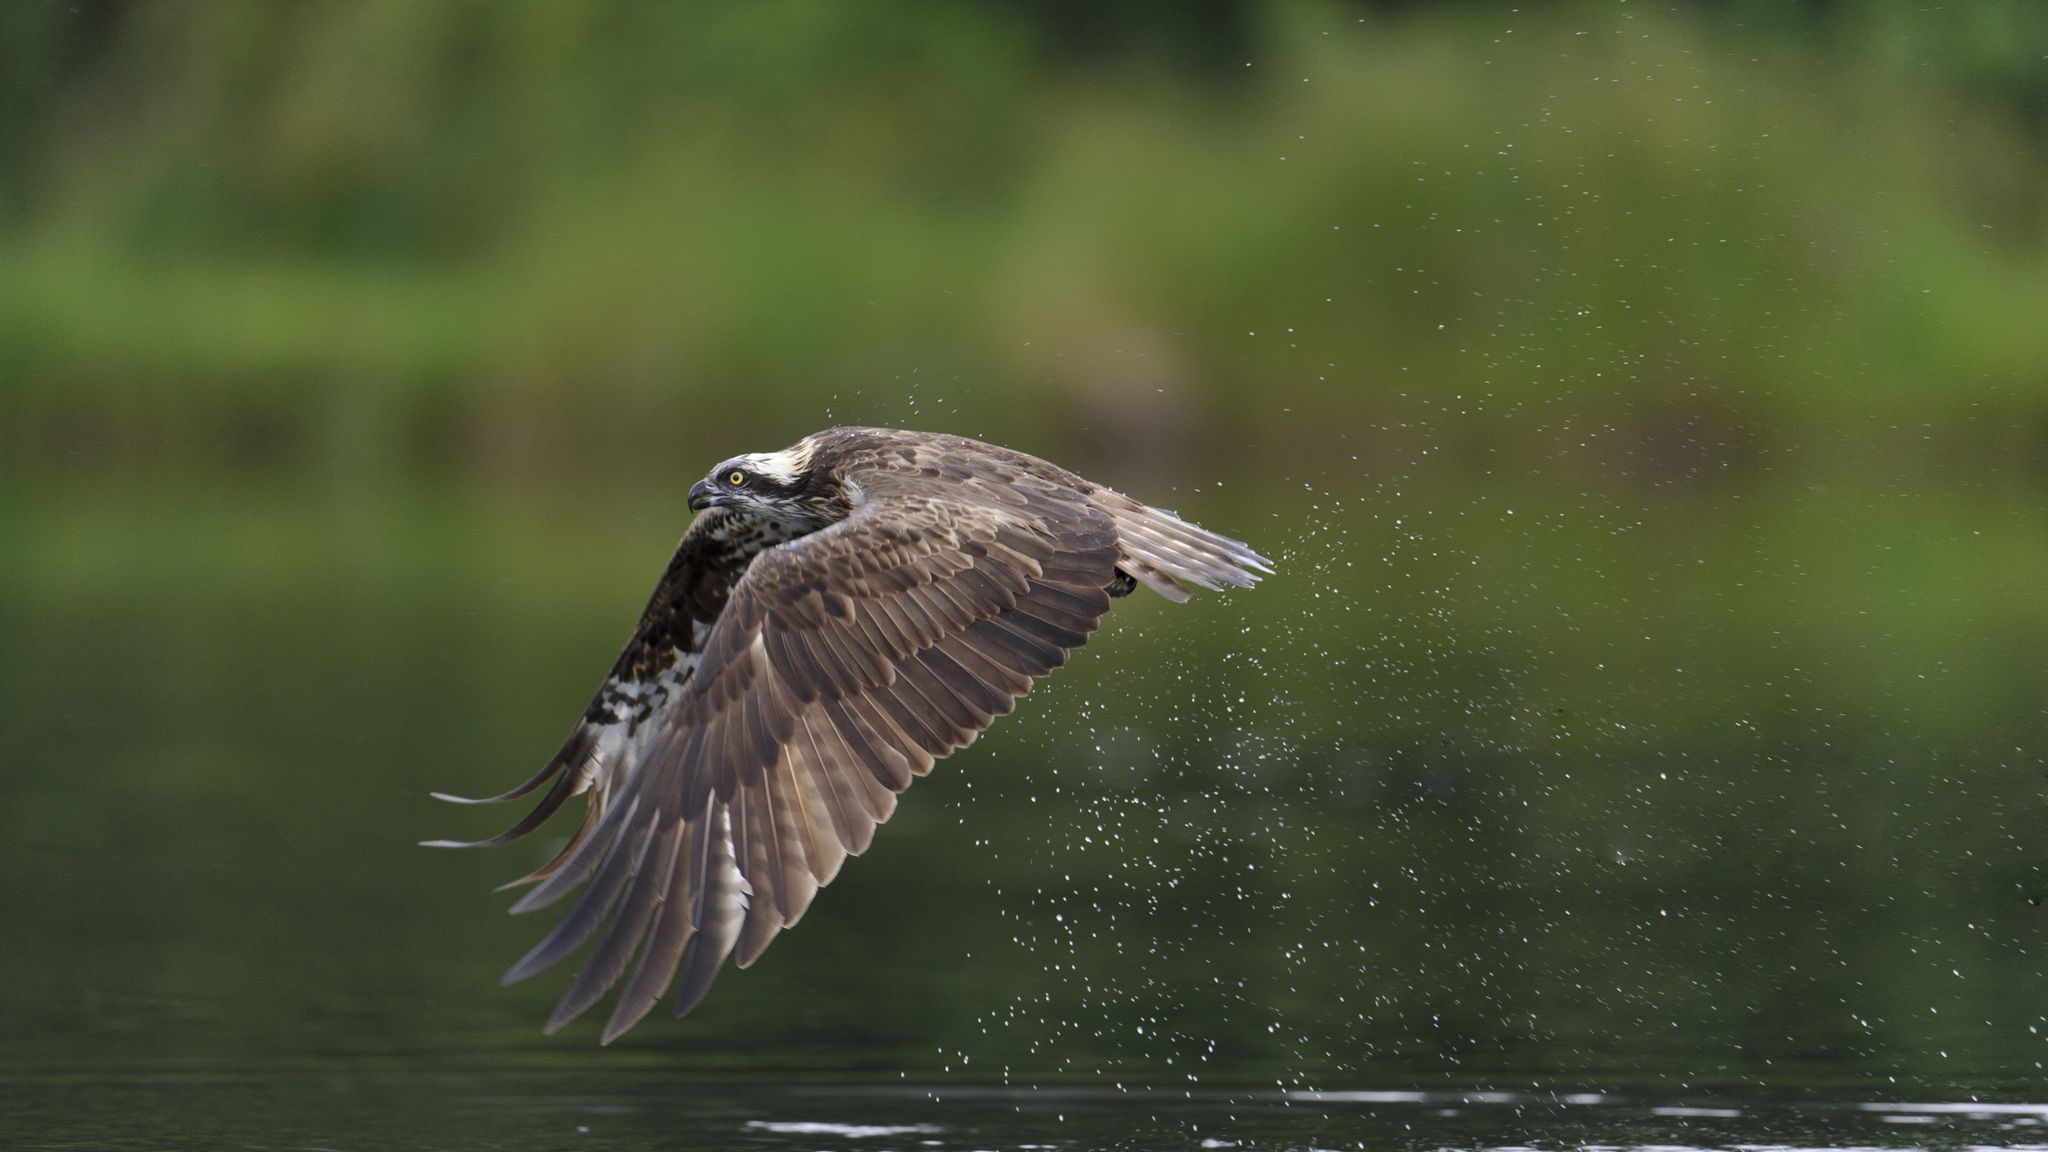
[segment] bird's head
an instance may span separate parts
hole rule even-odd
[[[813,466],[811,449],[806,441],[784,451],[736,456],[721,463],[689,490],[688,506],[693,512],[720,506],[751,513],[802,532],[814,531],[844,517],[849,507],[840,482]]]

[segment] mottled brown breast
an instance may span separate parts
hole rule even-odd
[[[615,662],[609,677],[586,711],[586,719],[600,723],[635,718],[649,709],[645,694],[685,657],[700,652],[705,634],[723,610],[733,588],[757,554],[794,537],[787,527],[731,509],[711,509],[698,516],[685,533],[643,612],[639,625]]]

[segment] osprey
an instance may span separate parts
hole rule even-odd
[[[512,911],[543,908],[583,886],[569,912],[503,979],[508,984],[540,972],[596,936],[597,944],[546,1024],[551,1034],[627,978],[601,1039],[607,1044],[642,1019],[680,971],[676,1015],[695,1007],[730,953],[746,968],[780,930],[794,924],[848,856],[862,853],[912,780],[976,737],[1092,634],[1111,602],[1141,584],[1178,603],[1187,587],[1251,586],[1271,564],[1249,548],[1023,453],[961,437],[872,428],[830,428],[779,452],[732,457],[689,490],[690,524],[622,654],[562,748],[538,774],[505,794],[477,801],[435,793],[451,803],[499,803],[548,788],[530,815],[485,841],[429,841],[435,847],[495,846],[532,832],[574,795],[589,796],[583,823],[555,859],[513,884],[534,884]]]

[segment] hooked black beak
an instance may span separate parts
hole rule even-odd
[[[689,490],[687,505],[692,512],[701,511],[717,504],[717,493],[708,481],[699,481]]]

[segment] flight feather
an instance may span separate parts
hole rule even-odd
[[[1249,586],[1272,566],[1252,549],[1022,453],[958,437],[885,429],[841,428],[819,433],[782,452],[733,457],[691,490],[690,505],[701,512],[685,534],[626,647],[564,746],[541,772],[510,791],[475,804],[543,794],[528,817],[485,841],[432,841],[438,846],[496,845],[532,831],[576,794],[590,797],[582,824],[556,857],[516,883],[533,885],[513,908],[525,912],[576,896],[558,924],[505,976],[507,983],[530,976],[597,940],[547,1024],[552,1033],[625,981],[601,1040],[607,1044],[643,1017],[674,982],[678,1016],[698,1003],[728,956],[748,967],[780,930],[795,924],[848,856],[862,853],[914,778],[971,741],[1090,637],[1114,598],[1141,584],[1177,602],[1193,587]]]

